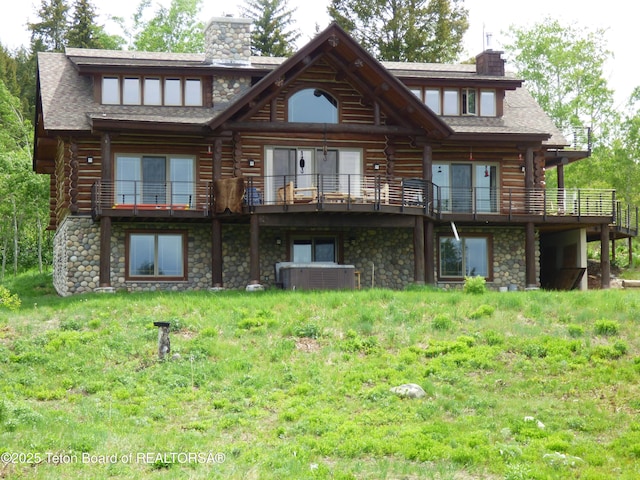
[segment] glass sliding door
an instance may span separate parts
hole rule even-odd
[[[166,157],[142,157],[142,203],[147,204],[166,204]]]
[[[470,164],[451,164],[451,197],[452,210],[455,212],[471,212],[472,200],[472,169]]]

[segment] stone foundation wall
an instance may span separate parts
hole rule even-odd
[[[352,229],[341,233],[328,229],[307,229],[303,230],[305,234],[338,234],[342,237],[344,263],[355,266],[360,275],[361,288],[403,289],[414,282],[413,229]],[[162,230],[186,230],[188,239],[188,280],[183,282],[151,282],[127,281],[125,273],[125,236],[128,228],[158,230],[160,224],[124,224],[114,223],[112,227],[111,248],[111,286],[117,290],[138,291],[157,291],[205,290],[211,287],[212,278],[211,263],[211,226],[207,224],[184,224],[162,225]],[[99,285],[100,224],[87,217],[69,216],[61,224],[54,238],[54,287],[61,296],[94,291]],[[526,285],[525,244],[525,228],[477,229],[465,229],[459,233],[487,233],[493,237],[493,281],[487,284],[491,290],[514,285],[521,290]],[[249,225],[223,225],[223,284],[226,289],[244,289],[250,281],[249,248]],[[285,232],[272,228],[261,228],[259,241],[260,261],[260,283],[267,287],[275,287],[275,263],[288,260]],[[443,288],[460,288],[464,282],[438,283]],[[539,278],[539,248],[536,252],[537,278]],[[294,229],[287,231],[288,236],[297,233]]]
[[[526,268],[525,251],[526,233],[524,227],[495,229],[466,228],[462,231],[458,230],[460,235],[468,233],[484,233],[492,236],[493,256],[493,281],[487,283],[487,288],[497,290],[501,287],[514,287],[522,291],[526,286]],[[539,285],[540,269],[540,254],[538,233],[536,231],[536,250],[535,254],[536,274],[536,281]],[[461,288],[464,282],[439,282],[438,286],[445,288]],[[436,265],[437,269],[437,240],[436,243]],[[447,235],[451,234],[450,230],[446,230]]]
[[[53,258],[54,264],[53,283],[58,295],[65,296],[77,293],[91,292],[99,286],[99,265],[100,255],[99,240],[100,236],[99,225],[94,223],[90,217],[67,216],[57,230],[54,240],[54,253]]]

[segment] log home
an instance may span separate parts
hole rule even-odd
[[[506,73],[501,52],[486,50],[476,57],[476,64],[452,65],[378,62],[334,23],[288,59],[250,56],[250,21],[228,17],[212,19],[207,26],[205,54],[179,54],[75,49],[38,55],[35,172],[51,176],[51,229],[55,229],[54,284],[60,296],[92,291],[221,289],[385,287],[399,290],[413,283],[453,287],[462,285],[466,276],[483,276],[491,289],[586,288],[586,242],[596,240],[602,245],[602,287],[609,286],[609,240],[635,235],[637,228],[628,210],[620,209],[613,190],[564,189],[563,166],[589,156],[590,149],[572,147],[523,86],[523,81]],[[545,169],[558,168],[558,186],[545,186]]]

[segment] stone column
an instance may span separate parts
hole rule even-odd
[[[528,222],[525,226],[526,232],[525,243],[526,285],[526,289],[538,289],[536,271],[536,251],[535,228],[534,223]]]

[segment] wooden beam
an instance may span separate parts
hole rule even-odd
[[[356,134],[394,135],[411,136],[421,134],[425,130],[392,125],[378,125],[344,124],[306,123],[272,122],[228,122],[221,127],[225,130],[251,132],[269,132],[292,133],[324,133],[341,134],[339,133]]]
[[[601,236],[600,240],[601,246],[601,258],[600,262],[601,274],[601,288],[606,289],[610,288],[610,266],[609,235],[609,225],[604,223],[601,227]]]
[[[211,265],[212,271],[212,287],[217,288],[223,288],[223,260],[222,237],[222,227],[220,219],[214,217],[212,221],[212,229],[211,233],[212,249]]]
[[[415,222],[413,239],[414,249],[414,280],[416,284],[425,284],[425,246],[424,223],[423,218],[419,216],[414,216]]]
[[[425,255],[424,253],[425,261],[425,283],[429,285],[435,285],[435,260],[434,237],[434,222],[426,220],[425,223]]]
[[[533,223],[530,222],[525,225],[525,250],[526,288],[537,288],[536,255],[535,227]]]
[[[312,215],[290,213],[288,214],[262,214],[259,216],[260,226],[265,227],[298,227],[301,225],[308,227],[321,227],[339,229],[344,230],[352,228],[413,228],[415,224],[414,218],[410,215],[397,216],[384,216],[371,215],[365,216],[320,214],[316,213]]]
[[[259,215],[253,214],[250,219],[250,273],[250,278],[249,285],[256,285],[260,284],[260,272],[259,249],[259,236],[260,224]]]

